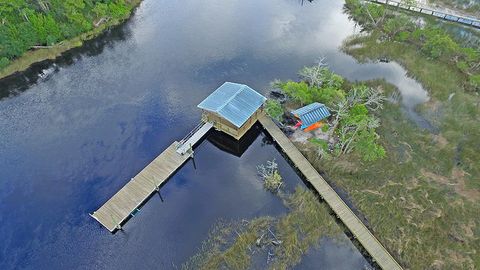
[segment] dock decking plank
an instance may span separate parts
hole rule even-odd
[[[90,215],[111,232],[115,231],[121,223],[127,219],[156,189],[156,186],[160,186],[164,182],[179,168],[187,161],[190,155],[181,155],[176,152],[178,143],[174,142],[163,152],[126,184],[112,197],[103,205]]]

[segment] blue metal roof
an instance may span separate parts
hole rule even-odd
[[[301,119],[302,124],[301,129],[304,129],[317,122],[330,116],[331,115],[327,107],[323,104],[315,102],[291,112],[294,116],[296,116]]]
[[[266,98],[251,88],[246,85],[236,83],[226,82],[218,88],[198,105],[197,107],[205,110],[213,112],[218,114],[233,124],[237,127],[241,127],[248,119],[266,100]]]

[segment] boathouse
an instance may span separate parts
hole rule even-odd
[[[321,103],[316,102],[298,109],[291,112],[292,115],[299,120],[296,126],[300,128],[305,131],[311,131],[316,129],[322,126],[322,120],[327,118],[331,115],[328,109],[325,105]]]
[[[243,84],[226,82],[218,88],[198,105],[202,112],[202,122],[212,123],[215,129],[223,132],[238,140],[253,126],[258,119],[259,114],[263,109],[266,98],[248,86]]]

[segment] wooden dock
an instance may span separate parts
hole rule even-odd
[[[415,12],[433,16],[447,21],[458,23],[476,28],[480,28],[480,19],[456,14],[448,13],[441,11],[433,9],[433,8],[416,5],[407,5],[399,1],[387,0],[366,0],[366,1],[375,3],[382,4],[407,10]]]
[[[298,169],[312,185],[334,212],[366,250],[378,265],[383,269],[393,270],[402,268],[390,254],[345,203],[327,182],[321,176],[286,136],[269,117],[263,115],[259,117],[259,121]]]
[[[193,157],[193,148],[207,133],[214,125],[208,122],[201,122],[179,142],[175,142],[172,144],[141,171],[101,207],[90,215],[105,227],[111,232],[121,229],[121,225],[138,211],[140,206],[155,192],[159,191],[160,186],[166,181],[191,157]]]
[[[121,229],[121,224],[127,219],[139,210],[138,209],[154,192],[158,191],[160,186],[186,162],[191,155],[189,154],[182,155],[177,153],[176,150],[179,146],[179,142],[175,142],[157,157],[133,178],[119,191],[102,206],[90,215],[94,218],[111,232]]]
[[[209,122],[203,123],[205,122],[202,122],[193,130],[180,142],[180,146],[177,148],[176,152],[179,154],[183,155],[189,152],[194,145],[213,127],[213,124]]]

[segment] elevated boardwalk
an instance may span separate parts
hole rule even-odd
[[[193,146],[200,141],[205,134],[214,126],[210,123],[204,123],[202,122],[180,142],[175,142],[172,144],[141,171],[101,207],[90,215],[111,232],[121,229],[121,224],[134,214],[138,209],[154,192],[158,191],[160,186],[186,162],[193,154]]]
[[[471,26],[476,28],[480,28],[480,19],[451,13],[446,12],[433,9],[433,8],[416,5],[407,5],[399,1],[387,0],[367,0],[365,1],[370,2],[387,5],[394,7],[397,7],[402,9],[420,13],[433,16],[447,21],[459,23],[464,25]]]
[[[259,121],[269,133],[290,159],[305,177],[313,186],[321,196],[327,203],[339,218],[362,245],[379,266],[383,269],[393,270],[402,268],[382,245],[366,227],[345,203],[333,189],[320,175],[300,152],[271,119],[263,114],[259,117]]]

